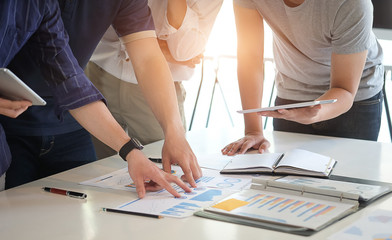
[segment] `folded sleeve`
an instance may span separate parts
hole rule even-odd
[[[65,111],[72,109],[77,108],[92,102],[105,99],[101,93],[95,88],[91,82],[85,75],[83,70],[79,65],[73,54],[68,42],[68,37],[61,19],[60,12],[57,2],[48,1],[46,5],[46,13],[41,25],[31,38],[32,45],[35,52],[34,57],[54,96],[56,104],[55,112],[60,118]]]
[[[234,0],[234,3],[237,4],[237,5],[245,8],[256,9],[256,7],[253,1],[254,0]]]
[[[180,27],[177,29],[171,26],[167,18],[167,14],[166,12],[163,19],[158,19],[163,21],[162,28],[158,30],[157,34],[159,39],[166,40],[170,51],[174,59],[178,61],[187,61],[203,53],[216,18],[223,2],[223,0],[199,0],[197,1],[188,1],[186,14]]]
[[[345,0],[338,10],[335,19],[331,32],[332,44],[333,52],[339,54],[351,54],[361,52],[367,50],[372,45],[371,36],[373,17],[372,5],[370,1],[360,0]]]
[[[143,38],[156,37],[154,24],[150,9],[147,4],[147,0],[127,0],[123,1],[119,11],[112,25],[120,39],[124,43],[132,41]]]

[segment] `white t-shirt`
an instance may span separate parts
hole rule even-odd
[[[224,0],[187,0],[187,11],[182,24],[179,29],[176,29],[169,24],[166,15],[167,0],[149,0],[148,3],[151,9],[157,35],[159,39],[166,40],[170,51],[174,59],[178,61],[184,61],[189,60],[203,53],[210,33],[217,15]],[[93,55],[90,60],[114,76],[122,80],[136,84],[137,82],[133,67],[125,48],[120,42],[114,29],[110,27],[105,34],[95,50]],[[188,80],[193,74],[194,69],[183,65],[168,63],[174,80],[179,81]]]
[[[257,10],[273,31],[273,48],[277,71],[275,79],[279,97],[286,99],[302,101],[313,100],[319,97],[330,88],[331,53],[344,54],[351,54],[368,50],[368,55],[355,101],[359,101],[372,97],[382,89],[383,81],[382,50],[372,31],[373,13],[373,8],[370,0],[306,0],[300,5],[296,7],[288,7],[283,0],[233,0],[240,6]]]

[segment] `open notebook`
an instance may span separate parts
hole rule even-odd
[[[329,177],[337,161],[330,157],[300,149],[294,149],[285,153],[274,153],[252,154],[243,154],[234,156],[232,160],[225,166],[221,173],[274,173],[278,174],[301,175],[324,177]]]

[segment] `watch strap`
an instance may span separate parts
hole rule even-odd
[[[129,141],[122,146],[119,152],[120,157],[125,161],[127,161],[126,158],[129,153],[134,149],[142,150],[143,149],[143,145],[135,138],[131,138]]]

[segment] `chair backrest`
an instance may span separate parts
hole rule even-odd
[[[390,0],[372,0],[374,11],[374,16],[373,27],[376,28],[388,29],[392,29],[392,1]]]
[[[392,0],[372,0],[374,11],[374,13],[373,30],[378,39],[388,40],[392,40]]]

